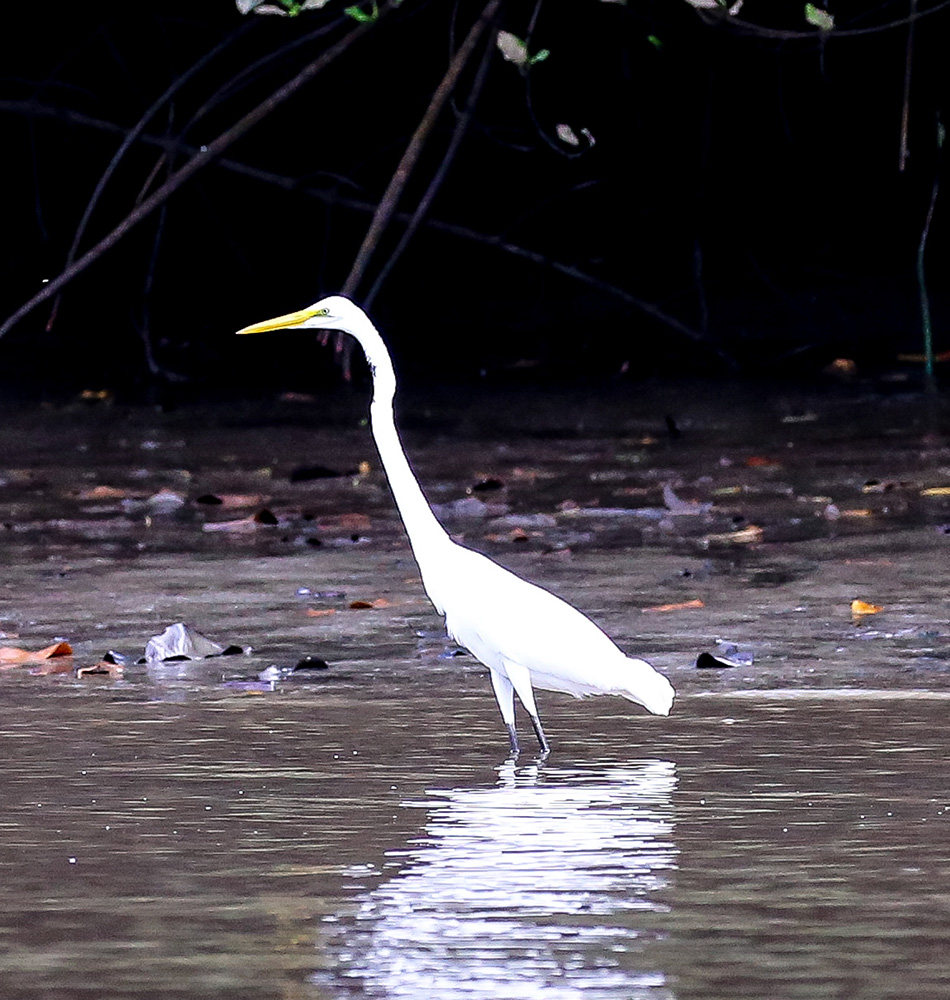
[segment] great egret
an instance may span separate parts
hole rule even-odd
[[[510,738],[512,753],[520,751],[515,724],[514,693],[529,714],[543,754],[549,750],[534,698],[533,686],[581,697],[597,694],[616,694],[635,702],[655,714],[668,715],[675,695],[671,683],[646,661],[626,656],[601,629],[579,611],[551,593],[516,576],[487,557],[454,542],[434,516],[409,465],[396,430],[392,405],[396,386],[393,364],[382,338],[365,313],[345,296],[329,296],[304,309],[242,328],[238,334],[250,334],[286,328],[341,331],[354,337],[363,349],[372,372],[374,393],[370,409],[373,435],[420,571],[425,591],[445,622],[448,635],[489,668],[494,693]]]

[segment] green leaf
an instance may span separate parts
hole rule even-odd
[[[663,48],[663,42],[655,35],[651,34],[647,36],[647,41],[657,49]]]
[[[832,15],[825,10],[817,7],[811,3],[805,3],[805,18],[808,23],[818,28],[822,31],[831,31],[834,27],[834,19]]]
[[[541,62],[545,60],[549,57],[550,53],[549,49],[541,49],[528,59],[528,65],[533,65]]]
[[[374,0],[370,12],[366,12],[357,6],[351,6],[344,9],[344,13],[351,18],[359,23],[373,23],[378,20],[379,16],[378,6]]]

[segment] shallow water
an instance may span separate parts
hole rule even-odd
[[[432,500],[449,504],[492,475],[505,485],[468,495],[506,508],[450,519],[452,531],[590,612],[625,649],[650,657],[679,691],[672,716],[657,720],[622,702],[538,695],[553,754],[505,760],[506,739],[482,667],[449,646],[424,595],[385,489],[365,427],[312,428],[296,418],[86,411],[8,414],[0,492],[5,568],[0,600],[0,645],[41,646],[63,636],[76,652],[61,674],[30,666],[0,670],[0,984],[5,997],[190,997],[669,998],[940,997],[950,981],[950,832],[948,496],[930,490],[950,481],[950,451],[913,405],[847,410],[776,398],[767,410],[723,419],[714,407],[679,414],[684,440],[661,439],[663,399],[610,435],[595,421],[567,433],[563,400],[525,436],[416,418],[409,445]],[[220,642],[252,647],[246,656],[136,665],[147,638],[181,619]],[[723,637],[753,652],[753,663],[724,670],[696,670],[695,656]],[[92,664],[111,648],[128,657],[123,677],[78,678],[70,667]],[[703,515],[663,512],[662,484],[715,506]],[[257,675],[271,664],[289,668],[308,654],[331,666],[265,683]],[[289,472],[309,462],[349,474],[290,483]],[[883,607],[877,615],[851,617],[855,596]],[[728,536],[751,524],[764,533],[750,544]],[[212,508],[196,499],[212,492],[228,501]],[[277,523],[249,522],[265,506]]]
[[[442,678],[404,688],[394,682],[368,700],[355,682],[272,697],[233,696],[168,703],[117,690],[15,692],[0,733],[2,980],[10,996],[304,996],[558,997],[939,996],[950,972],[950,804],[946,724],[947,698],[855,695],[685,696],[669,721],[634,717],[615,702],[571,704],[547,698],[542,708],[559,745],[549,760],[500,761],[497,724],[487,694]]]

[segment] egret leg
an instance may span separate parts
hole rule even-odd
[[[515,727],[514,694],[514,689],[508,678],[490,667],[490,675],[495,696],[509,735],[512,755],[518,755],[520,748]]]
[[[519,698],[531,719],[541,750],[543,754],[549,753],[550,748],[541,724],[532,688],[529,671],[522,665],[505,662],[505,668],[508,676],[509,686],[513,686]]]

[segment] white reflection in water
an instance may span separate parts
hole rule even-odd
[[[428,809],[424,836],[407,852],[399,874],[361,896],[356,923],[344,930],[343,975],[358,978],[371,995],[444,999],[486,997],[510,1000],[526,998],[668,998],[673,995],[662,972],[648,961],[658,919],[645,918],[665,910],[654,894],[665,887],[675,865],[671,797],[677,779],[673,763],[650,759],[617,766],[576,769],[504,764],[496,787],[428,791],[426,801],[403,804]]]

